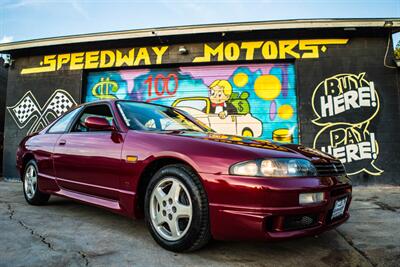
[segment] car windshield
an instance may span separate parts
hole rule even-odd
[[[123,101],[118,101],[117,106],[127,126],[131,129],[136,130],[159,131],[189,131],[208,132],[212,132],[212,130],[201,122],[192,117],[185,112],[176,110],[172,108],[162,106],[145,104],[146,103]]]

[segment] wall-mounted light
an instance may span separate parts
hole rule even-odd
[[[392,27],[393,25],[393,21],[385,21],[384,25],[382,26],[387,27]]]
[[[188,49],[184,46],[180,46],[178,50],[179,54],[184,55],[188,54],[189,53]]]
[[[4,61],[3,65],[5,69],[6,68],[12,67],[12,66],[14,62],[14,61],[11,57],[10,55],[4,55],[3,57]]]

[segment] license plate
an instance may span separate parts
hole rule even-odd
[[[333,210],[331,218],[332,219],[342,216],[344,213],[347,201],[347,197],[342,199],[336,200]]]

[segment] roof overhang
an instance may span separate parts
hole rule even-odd
[[[239,32],[252,31],[294,29],[342,28],[346,29],[367,28],[390,28],[397,32],[400,28],[400,18],[380,18],[378,19],[319,19],[297,20],[286,20],[255,22],[233,23],[198,25],[171,27],[151,28],[135,30],[119,31],[65,36],[39,39],[0,44],[0,52],[5,53],[18,50],[41,47],[85,43],[92,42],[109,41],[144,38],[152,37],[173,36],[210,33],[227,32]]]

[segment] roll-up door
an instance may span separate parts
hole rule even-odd
[[[220,133],[258,137],[264,139],[298,143],[298,129],[295,69],[293,64],[286,63],[278,64],[251,64],[229,65],[198,66],[167,68],[118,70],[114,71],[92,72],[88,75],[84,102],[110,98],[127,99],[161,104],[178,107],[188,112]]]

